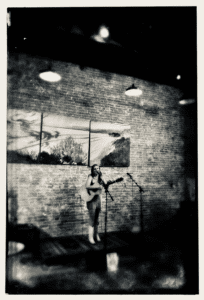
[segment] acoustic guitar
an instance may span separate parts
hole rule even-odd
[[[85,183],[81,188],[79,193],[80,195],[82,200],[86,202],[87,202],[91,201],[94,197],[96,195],[100,195],[102,192],[102,188],[103,187],[99,186],[94,187],[93,185],[93,189],[87,189]],[[110,185],[114,183],[119,182],[123,180],[122,176],[121,178],[119,178],[113,181],[108,181],[107,185],[109,186]]]

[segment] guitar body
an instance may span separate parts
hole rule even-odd
[[[80,190],[79,193],[81,197],[82,200],[86,202],[87,202],[91,201],[94,197],[96,195],[100,195],[102,192],[102,188],[100,187],[95,187],[95,189],[93,185],[93,189],[88,189],[87,190],[86,185],[83,185]],[[114,181],[110,181],[109,180],[108,185],[112,184],[116,182],[119,182],[123,180],[123,178],[119,178]]]
[[[91,190],[90,189],[88,190],[85,185],[83,185],[80,190],[80,195],[83,201],[87,202],[91,201],[94,197],[96,195],[100,195],[102,193],[102,189],[98,189],[98,188]]]

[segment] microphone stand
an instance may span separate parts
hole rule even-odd
[[[106,196],[106,203],[105,218],[105,229],[104,244],[104,250],[106,254],[107,242],[107,200],[108,196],[106,195],[110,194],[109,195],[113,202],[114,200],[109,191],[108,192],[108,187],[109,185],[104,183],[102,179],[102,184],[105,190]]]
[[[139,189],[140,195],[140,213],[141,227],[141,231],[142,237],[144,232],[143,219],[143,205],[142,194],[144,191],[141,186],[140,187],[137,183],[129,173],[126,174],[131,178],[132,182],[134,182]]]

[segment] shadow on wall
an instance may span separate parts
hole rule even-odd
[[[39,196],[36,202],[35,201],[35,206],[41,207],[38,215],[33,218],[33,222],[40,228],[52,236],[65,236],[82,233],[82,227],[84,220],[84,203],[82,202],[78,193],[78,187],[73,184],[72,181],[68,181],[67,179],[63,179],[59,184],[60,185],[56,188],[53,181],[51,184],[51,191],[43,194],[43,190],[41,186]],[[49,194],[50,196],[46,195]]]
[[[51,228],[58,233],[58,236],[81,234],[83,234],[83,226],[85,218],[84,203],[81,198],[79,194],[79,188],[72,183],[70,183],[66,180],[62,182],[62,187],[67,190],[65,193],[62,190],[62,194],[56,193],[54,200],[54,204],[52,208],[52,212],[50,212],[52,216],[51,219]],[[48,212],[49,214],[49,209]]]
[[[140,230],[140,224],[139,199],[134,199],[134,202],[130,203],[127,203],[118,209],[108,210],[108,222],[107,224],[109,228],[109,224],[115,224],[116,227],[117,225],[117,230],[120,231],[131,231],[133,226],[137,226],[139,232]],[[105,214],[105,209],[103,213]]]
[[[11,224],[16,225],[18,220],[17,215],[18,208],[17,195],[14,191],[14,190],[11,189],[10,191],[7,191],[7,205],[8,219],[8,223]]]
[[[8,221],[6,225],[7,227],[7,241],[14,241],[21,242],[30,246],[35,246],[35,242],[38,241],[41,236],[45,238],[49,237],[49,235],[42,231],[38,228],[34,225],[30,223],[28,224],[18,224],[18,198],[16,193],[11,189],[7,194],[7,203]]]
[[[197,188],[196,184],[198,173],[198,157],[197,138],[198,140],[197,133],[197,105],[193,104],[189,105],[183,106],[180,107],[181,116],[182,114],[184,118],[184,128],[182,136],[181,136],[184,141],[184,163],[186,178],[186,183],[187,187],[186,187],[189,191],[189,199],[192,201],[196,201],[197,203]]]
[[[17,191],[12,189],[7,192],[7,198],[8,208],[7,212],[8,216],[8,224],[9,233],[17,224],[19,225],[32,224],[51,236],[61,236],[77,234],[83,234],[83,225],[85,222],[85,216],[84,205],[78,193],[78,188],[72,182],[65,179],[61,181],[57,179],[52,178],[50,183],[50,177],[42,178],[38,176],[32,179],[31,185],[28,178],[21,177],[20,180],[26,185],[21,187],[20,184],[18,190],[21,199],[18,199]],[[27,184],[28,188],[24,188]]]
[[[171,220],[174,217],[175,213],[171,208],[169,204],[168,206],[162,199],[156,199],[158,200],[154,200],[154,203],[151,208],[151,213],[148,217],[149,228],[153,228],[151,229],[158,228],[158,229],[160,228],[162,229],[165,224],[168,224],[170,219]],[[144,218],[144,224],[145,222],[145,216]]]
[[[187,177],[187,180],[186,178],[188,188],[189,196],[190,200],[194,202],[195,200],[195,188],[196,190],[195,182],[195,178],[191,178]]]

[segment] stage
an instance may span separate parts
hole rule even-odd
[[[181,235],[182,232],[174,231],[170,232],[150,232],[143,235],[130,232],[107,232],[107,248],[104,247],[104,234],[101,234],[101,242],[93,246],[89,243],[86,235],[64,237],[62,238],[49,238],[41,240],[36,248],[29,245],[25,245],[25,249],[15,255],[8,256],[7,263],[7,293],[12,294],[106,294],[194,294],[198,290],[196,256],[196,250],[189,252],[189,245],[193,242],[192,237],[189,232]]]

